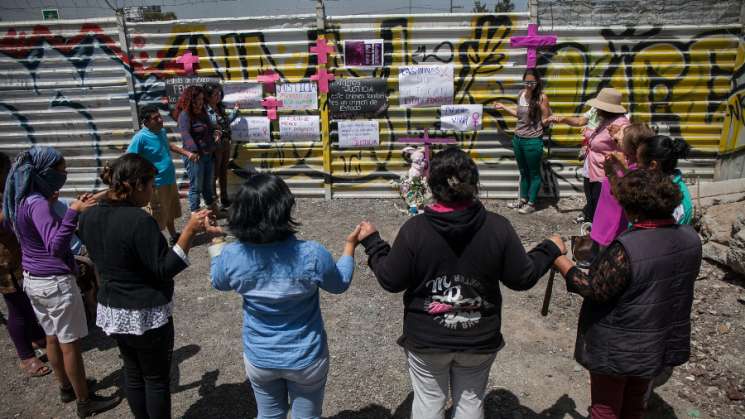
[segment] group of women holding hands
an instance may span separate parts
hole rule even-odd
[[[513,143],[521,174],[520,197],[513,207],[524,213],[534,212],[540,183],[541,135],[549,122],[585,126],[583,147],[588,204],[583,217],[592,220],[599,253],[588,270],[579,270],[567,256],[566,244],[555,235],[526,251],[508,219],[485,208],[479,200],[479,170],[468,154],[452,146],[433,156],[428,179],[434,202],[402,225],[394,242],[389,245],[369,221],[361,221],[346,238],[338,260],[322,244],[297,237],[300,225],[293,217],[295,198],[282,178],[258,172],[246,180],[228,202],[227,229],[237,240],[212,244],[210,276],[214,289],[238,293],[243,299],[243,361],[256,399],[259,419],[320,418],[330,360],[318,292],[344,293],[353,281],[355,248],[362,243],[371,269],[383,290],[403,294],[403,330],[398,342],[406,354],[406,366],[414,391],[412,419],[443,419],[450,399],[454,419],[483,418],[485,393],[492,364],[503,345],[500,283],[514,290],[530,290],[552,266],[564,276],[568,290],[583,296],[574,358],[591,373],[591,418],[642,418],[652,379],[664,370],[686,362],[690,352],[690,315],[694,282],[701,264],[701,242],[690,225],[691,202],[675,166],[688,149],[684,142],[656,135],[646,125],[629,123],[617,91],[603,88],[588,113],[578,117],[553,117],[537,71],[528,70],[516,106],[496,105],[519,119]],[[175,276],[189,265],[188,253],[195,233],[221,234],[209,210],[199,210],[200,194],[208,206],[213,203],[209,175],[218,137],[202,103],[207,94],[202,88],[189,90],[178,117],[192,189],[189,198],[192,215],[173,244],[167,242],[158,223],[140,208],[150,202],[158,169],[144,157],[130,152],[109,163],[100,177],[109,189],[95,196],[82,195],[61,218],[49,209],[66,180],[64,157],[51,148],[34,148],[21,154],[10,169],[3,204],[4,224],[16,233],[19,243],[23,285],[46,336],[46,347],[64,402],[77,399],[80,418],[111,408],[119,400],[96,397],[88,387],[77,341],[88,332],[80,307],[68,242],[76,229],[100,275],[97,324],[117,342],[124,364],[125,394],[134,418],[171,418],[169,374],[174,342],[173,299]]]

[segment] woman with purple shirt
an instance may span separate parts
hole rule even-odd
[[[52,208],[50,201],[65,183],[67,175],[65,160],[59,151],[49,147],[34,147],[18,156],[10,171],[6,184],[3,206],[4,217],[11,222],[21,248],[23,276],[23,287],[30,300],[36,316],[46,335],[47,355],[60,385],[60,398],[63,403],[77,399],[77,413],[79,417],[87,417],[114,407],[119,402],[119,398],[102,398],[89,391],[79,342],[88,332],[83,301],[75,280],[76,266],[70,247],[70,242],[76,228],[79,214],[97,203],[90,194],[85,194],[71,203],[63,217],[58,217]]]

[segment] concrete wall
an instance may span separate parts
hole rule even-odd
[[[648,25],[726,24],[739,23],[742,0],[537,0],[539,20],[542,25],[547,26],[555,25],[580,26]]]

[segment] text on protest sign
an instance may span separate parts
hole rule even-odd
[[[279,116],[280,139],[283,141],[315,141],[319,139],[320,133],[320,120],[318,115],[294,115],[290,116]]]
[[[268,117],[238,117],[231,125],[231,140],[238,142],[267,142],[271,140],[270,121]]]
[[[166,96],[167,96],[171,107],[174,107],[183,91],[189,86],[196,85],[202,86],[208,83],[213,83],[220,84],[220,79],[209,77],[171,77],[165,79]]]
[[[365,147],[373,147],[379,145],[379,124],[377,120],[341,120],[337,122],[338,129],[339,147],[342,148]]]
[[[441,130],[467,131],[474,131],[482,129],[483,106],[480,104],[461,104],[457,105],[445,105],[441,106]]]
[[[331,83],[328,99],[332,118],[355,117],[365,117],[378,116],[384,113],[388,106],[387,91],[386,80],[381,78],[339,78]]]
[[[278,84],[276,87],[276,98],[282,102],[282,109],[289,110],[312,110],[318,108],[318,100],[316,83],[310,82],[305,82],[301,83],[290,83]]]
[[[404,66],[399,68],[399,102],[402,107],[434,107],[452,103],[454,90],[453,79],[453,64],[449,65],[434,65]]]
[[[225,106],[231,107],[236,103],[238,103],[240,108],[245,109],[256,109],[261,108],[262,90],[262,84],[250,82],[248,83],[243,83],[227,84],[223,86],[224,95],[223,100]]]

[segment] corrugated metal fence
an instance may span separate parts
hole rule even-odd
[[[164,93],[164,79],[178,73],[176,58],[188,50],[200,57],[198,75],[219,77],[226,83],[255,79],[262,70],[278,71],[282,82],[308,81],[317,68],[316,57],[308,52],[318,35],[315,15],[192,20],[124,24],[115,19],[45,22],[0,22],[0,148],[11,155],[35,142],[58,146],[68,157],[71,174],[67,192],[97,187],[95,175],[103,162],[121,153],[136,128],[134,105],[159,102]],[[480,166],[485,197],[514,197],[518,174],[509,141],[515,120],[492,109],[496,101],[515,102],[525,64],[525,49],[509,49],[509,38],[526,33],[528,14],[517,13],[498,15],[457,14],[356,16],[328,16],[326,34],[332,45],[346,39],[383,39],[386,65],[374,70],[345,68],[339,54],[332,56],[327,68],[339,78],[374,76],[386,79],[391,107],[380,118],[380,146],[366,149],[338,149],[333,120],[330,135],[311,141],[285,142],[280,138],[276,121],[272,123],[273,142],[242,145],[236,149],[236,166],[251,165],[283,175],[298,195],[348,197],[397,195],[391,181],[406,170],[396,139],[439,128],[439,109],[407,109],[398,105],[398,70],[401,65],[452,64],[455,70],[454,103],[484,103],[484,128],[476,133],[440,133],[457,138],[459,146],[469,151]],[[717,153],[731,151],[722,129],[741,47],[740,26],[713,26],[593,28],[543,27],[539,31],[558,35],[558,45],[541,52],[538,61],[554,113],[572,115],[584,112],[583,104],[602,87],[613,86],[623,91],[633,118],[656,125],[662,132],[685,138],[695,148],[694,156],[681,165],[691,177],[711,178]],[[562,195],[579,190],[576,155],[579,131],[561,126],[553,128],[551,161]],[[280,111],[280,115],[318,114],[327,119],[322,96],[320,111]],[[244,115],[264,115],[263,110],[245,110]]]

